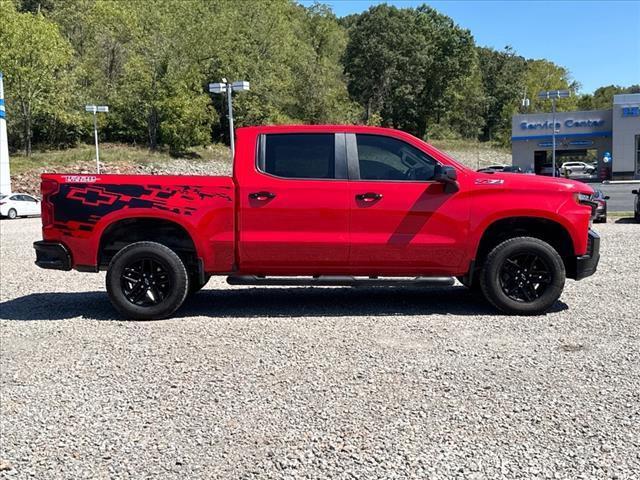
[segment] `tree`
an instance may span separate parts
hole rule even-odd
[[[309,8],[297,7],[300,44],[296,61],[292,66],[294,77],[293,94],[296,101],[292,104],[291,117],[315,124],[329,123],[349,123],[355,121],[358,114],[358,105],[349,98],[344,76],[340,62],[347,44],[347,35],[327,6],[315,5]]]
[[[47,19],[41,14],[17,13],[12,2],[1,2],[0,7],[2,18],[0,25],[0,68],[5,74],[8,106],[10,111],[15,112],[22,135],[22,142],[26,155],[32,155],[33,117],[51,110],[55,103],[57,92],[63,89],[65,82],[68,78],[71,55],[71,49],[67,41],[61,36],[57,25]],[[58,104],[56,108],[65,108]]]
[[[539,92],[551,90],[569,90],[573,93],[570,98],[560,99],[556,102],[558,111],[570,111],[578,108],[579,97],[576,94],[579,89],[580,85],[572,79],[568,70],[547,60],[541,59],[531,59],[526,61],[526,70],[525,79],[526,93],[530,101],[530,111],[548,111],[550,102],[546,100],[541,100],[537,98]]]
[[[481,47],[477,49],[485,96],[485,123],[481,138],[485,140],[498,140],[506,144],[510,135],[511,116],[518,103],[519,99],[524,95],[526,64],[524,58],[517,55],[511,47],[507,46],[502,52],[489,48]]]
[[[349,39],[345,55],[345,70],[348,75],[350,93],[365,109],[365,122],[375,115],[380,115],[383,124],[404,129],[419,136],[423,136],[429,123],[438,123],[453,98],[445,95],[451,86],[470,74],[473,62],[473,39],[468,31],[458,28],[451,19],[426,6],[415,9],[400,9],[383,4],[371,8],[356,20],[350,20]]]
[[[640,93],[640,85],[633,85],[629,87],[623,87],[616,85],[602,86],[595,90],[593,94],[587,94],[582,96],[579,100],[578,105],[581,110],[596,110],[611,109],[614,95],[628,93]]]

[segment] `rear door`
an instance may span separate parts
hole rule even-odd
[[[333,272],[348,265],[349,249],[349,190],[346,165],[345,136],[341,133],[268,133],[258,136],[257,154],[254,165],[244,171],[238,186],[240,211],[239,238],[240,270],[253,273],[308,274]]]
[[[401,139],[383,135],[359,134],[347,134],[347,140],[350,178],[352,177],[350,198],[351,212],[351,246],[350,263],[354,271],[367,274],[407,275],[412,274],[446,273],[460,266],[464,256],[464,247],[468,229],[469,201],[460,198],[460,192],[446,192],[443,184],[432,180],[437,162],[426,153]]]

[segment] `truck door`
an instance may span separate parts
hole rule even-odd
[[[460,192],[447,192],[443,184],[432,180],[437,162],[426,153],[400,139],[383,135],[359,134],[346,134],[350,175],[351,235],[350,264],[354,271],[369,274],[406,275],[411,274],[434,274],[450,272],[464,261],[464,247],[468,230],[468,200],[460,199]]]
[[[345,135],[341,133],[313,133],[266,133],[258,136],[255,162],[248,168],[243,167],[242,179],[238,181],[239,207],[239,258],[240,270],[258,274],[262,272],[273,274],[310,274],[331,272],[348,265],[349,249],[349,190],[346,168]]]

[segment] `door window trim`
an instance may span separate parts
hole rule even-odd
[[[438,183],[436,180],[420,180],[366,179],[360,178],[360,170],[357,143],[357,133],[346,133],[346,147],[349,181],[369,182],[402,183],[402,184],[413,183],[429,184]],[[438,165],[442,165],[442,163],[438,161],[430,155],[407,142],[401,139],[392,136],[369,133],[365,133],[361,135],[375,136],[385,138],[390,138],[408,145],[417,150],[432,160]]]
[[[281,180],[312,181],[345,181],[349,179],[348,173],[347,162],[346,141],[344,133],[306,132],[287,133],[267,133],[259,135],[257,141],[255,168],[257,173],[273,178]],[[273,174],[266,171],[266,137],[269,135],[334,135],[334,178],[314,178],[306,177],[302,178],[294,177],[284,177]]]

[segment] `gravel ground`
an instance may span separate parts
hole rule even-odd
[[[638,478],[640,467],[640,251],[640,224],[610,224],[597,226],[603,238],[601,268],[595,276],[578,283],[570,281],[553,314],[528,318],[500,316],[459,287],[432,291],[385,289],[232,288],[215,279],[171,320],[152,322],[117,321],[104,291],[104,275],[43,271],[34,266],[31,242],[39,237],[40,219],[0,221],[0,266],[1,404],[0,477],[48,479],[159,478],[165,479],[206,478],[400,478],[433,479]]]

